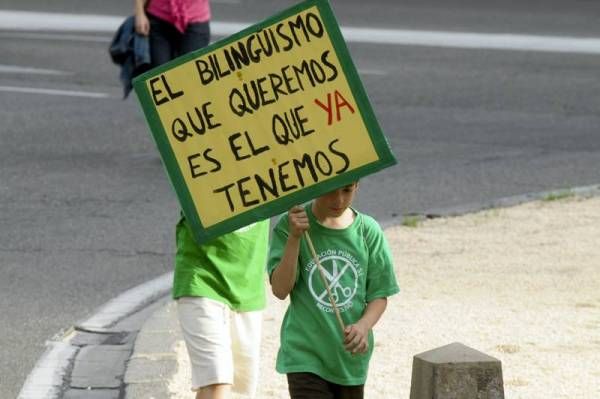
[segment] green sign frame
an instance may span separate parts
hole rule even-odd
[[[349,52],[328,0],[306,0],[263,21],[199,50],[189,53],[145,73],[134,79],[133,85],[157,146],[167,173],[181,206],[183,213],[192,227],[196,241],[200,244],[257,221],[266,219],[286,211],[296,204],[300,204],[393,165],[397,162],[379,125]],[[168,133],[161,122],[156,105],[148,86],[148,81],[178,66],[215,51],[313,7],[317,8],[342,69],[341,73],[345,76],[369,136],[377,155],[377,160],[349,171],[305,187],[291,193],[257,206],[218,223],[206,227],[197,211],[172,147],[167,137]]]

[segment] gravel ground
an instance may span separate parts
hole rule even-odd
[[[536,202],[456,217],[426,220],[413,227],[398,226],[387,229],[386,234],[392,248],[401,293],[391,298],[385,313],[375,329],[376,345],[365,390],[365,398],[409,398],[413,355],[458,341],[502,361],[505,397],[513,399],[600,399],[600,198],[573,198]],[[287,303],[275,300],[270,294],[268,308],[265,312],[261,385],[257,398],[288,398],[285,377],[273,371],[279,340],[279,327]],[[179,341],[177,348],[180,368],[171,383],[172,398],[194,398],[189,389],[189,364],[183,343]]]

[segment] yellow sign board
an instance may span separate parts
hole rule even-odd
[[[194,228],[197,240],[202,241],[285,210],[295,203],[299,203],[394,163],[394,159],[375,119],[328,3],[321,0],[309,0],[233,36],[153,70],[136,79],[134,85],[185,214]]]

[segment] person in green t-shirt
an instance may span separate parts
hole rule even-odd
[[[292,399],[310,398],[361,399],[374,343],[372,329],[387,307],[387,298],[399,291],[395,276],[391,254],[382,230],[375,219],[350,208],[359,185],[355,182],[317,198],[307,205],[294,207],[278,221],[272,235],[268,264],[268,268],[273,294],[283,300],[290,294],[290,303],[282,323],[276,366],[278,372],[287,374],[289,392]],[[301,236],[308,231],[323,270],[314,262],[308,243]],[[321,275],[321,271],[330,289],[331,297],[345,326],[342,332]]]
[[[196,393],[196,399],[226,399],[231,397],[231,391],[254,397],[258,381],[262,311],[266,304],[264,279],[268,245],[269,221],[264,220],[220,236],[200,245],[195,242],[189,223],[183,217],[176,227],[176,252],[173,290],[172,295],[177,301],[177,311],[182,332],[191,363],[192,375],[192,388]]]

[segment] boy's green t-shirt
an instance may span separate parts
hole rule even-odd
[[[281,345],[277,357],[276,368],[279,373],[302,372],[311,372],[330,382],[342,385],[360,385],[365,383],[369,362],[373,349],[373,332],[369,334],[369,353],[353,356],[343,348],[343,336],[319,273],[304,237],[301,244],[295,285],[290,294],[290,303],[282,323],[280,339]],[[368,302],[378,298],[388,297],[399,291],[394,272],[391,254],[387,242],[379,225],[373,218],[357,212],[354,222],[347,228],[338,230],[326,228],[318,223],[308,205],[306,209],[310,222],[309,234],[323,268],[335,301],[345,325],[353,324],[360,319]],[[269,276],[281,260],[288,235],[288,218],[286,213],[278,222],[273,232],[268,263]]]
[[[216,300],[226,304],[234,311],[250,311],[263,309],[266,303],[265,298],[265,270],[268,248],[268,242],[269,220],[264,220],[223,235],[201,245],[195,242],[189,225],[183,217],[176,226],[176,243],[177,247],[172,295],[175,299],[185,296],[200,296]]]

